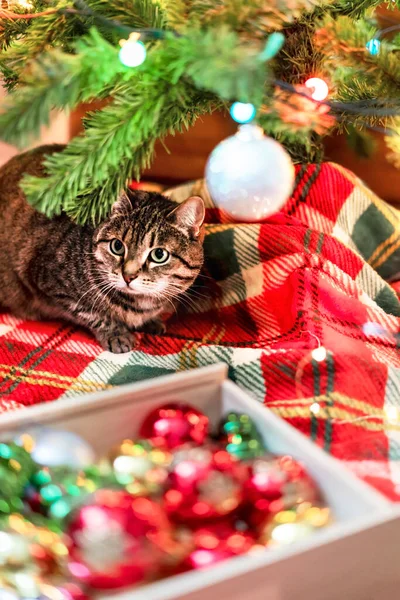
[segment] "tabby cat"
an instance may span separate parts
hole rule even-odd
[[[135,331],[140,330],[161,334],[166,329],[160,316],[170,310],[177,297],[189,288],[198,275],[203,263],[203,252],[201,228],[205,213],[203,201],[198,197],[190,197],[180,206],[160,194],[140,191],[124,191],[114,205],[108,218],[96,228],[89,225],[79,226],[63,214],[50,219],[39,213],[29,205],[19,187],[19,181],[24,173],[40,176],[44,176],[42,164],[44,155],[62,150],[62,146],[44,146],[11,159],[0,171],[0,305],[12,311],[16,316],[31,319],[66,319],[91,330],[103,348],[115,353],[129,352],[135,346]]]

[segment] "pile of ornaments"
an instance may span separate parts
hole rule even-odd
[[[302,466],[290,456],[276,456],[268,452],[254,423],[246,414],[229,413],[223,419],[216,434],[211,435],[208,417],[187,404],[167,403],[149,413],[140,427],[138,439],[127,439],[111,449],[107,456],[96,462],[93,451],[84,440],[71,432],[39,427],[18,435],[9,443],[0,443],[0,599],[5,600],[23,598],[47,600],[85,600],[98,590],[113,590],[150,581],[189,570],[209,567],[225,559],[291,543],[330,523],[330,509],[322,504],[318,488]]]

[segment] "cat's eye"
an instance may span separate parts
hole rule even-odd
[[[170,253],[166,250],[162,248],[155,248],[150,252],[149,257],[151,261],[157,264],[164,264],[168,261],[170,257]]]
[[[109,245],[110,251],[114,254],[118,256],[123,256],[125,252],[125,247],[122,241],[116,238],[115,238],[111,240]]]

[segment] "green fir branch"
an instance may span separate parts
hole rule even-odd
[[[150,52],[147,59],[140,69],[129,70],[127,83],[115,91],[112,104],[86,118],[84,135],[74,139],[62,153],[49,157],[44,165],[50,176],[45,179],[27,178],[24,189],[30,202],[48,215],[57,214],[63,209],[78,218],[89,211],[78,208],[78,204],[87,201],[101,213],[94,191],[107,182],[110,193],[102,192],[101,197],[106,207],[110,206],[119,190],[117,186],[128,179],[133,167],[137,176],[149,163],[153,153],[155,141],[169,133],[173,133],[191,125],[197,117],[218,104],[218,98],[239,99],[256,103],[262,99],[266,69],[264,63],[256,60],[258,46],[241,45],[233,32],[229,34],[224,27],[204,35],[201,30],[193,31],[190,36],[170,36]],[[62,58],[61,65],[54,70],[54,78],[48,78],[32,109],[28,107],[32,92],[37,93],[38,86],[28,87],[18,92],[15,106],[0,118],[9,119],[5,136],[8,141],[19,141],[25,130],[35,131],[44,118],[48,119],[50,106],[62,107],[64,99],[73,104],[104,88],[106,81],[100,82],[101,77],[109,77],[109,70],[120,76],[124,69],[119,62],[115,50],[103,40],[103,46],[111,64],[108,70],[103,58],[99,63],[100,73],[93,71],[90,75],[91,51],[99,47],[99,40],[95,45],[80,41],[79,54],[75,56],[56,54],[54,50],[48,57]],[[31,122],[24,128],[18,127],[18,118],[22,117],[36,119],[36,129]],[[237,78],[237,71],[246,71],[246,78]],[[90,77],[84,88],[82,78]],[[22,106],[23,91],[28,95]]]
[[[267,134],[284,143],[296,161],[320,160],[322,156],[322,137],[314,132],[325,130],[315,126],[313,117],[301,128],[283,120],[273,105],[276,85],[290,94],[300,93],[291,86],[304,83],[310,76],[324,77],[330,84],[330,106],[337,119],[337,129],[351,132],[350,142],[363,153],[368,151],[368,136],[363,135],[367,127],[382,128],[393,122],[398,133],[398,121],[392,116],[400,114],[399,89],[400,84],[399,35],[381,41],[380,53],[373,57],[365,48],[366,43],[379,34],[371,18],[378,0],[213,0],[53,0],[51,4],[59,12],[28,21],[0,20],[0,68],[8,89],[14,88],[0,114],[0,135],[4,140],[22,145],[31,140],[49,120],[51,109],[72,108],[82,101],[110,97],[106,107],[87,116],[84,133],[70,142],[64,151],[49,156],[45,163],[48,178],[25,177],[24,188],[30,203],[50,216],[65,211],[80,223],[104,218],[119,191],[135,173],[138,178],[141,170],[150,164],[156,140],[189,127],[200,115],[237,100],[269,108],[258,117]],[[122,65],[118,57],[120,38],[127,38],[132,29],[146,29],[147,60],[139,67],[131,69]],[[259,59],[269,33],[277,30],[285,32],[286,43],[278,55],[266,63]],[[34,0],[34,12],[49,6],[42,0]],[[392,136],[390,147],[395,155],[400,146],[396,137]],[[400,0],[391,5],[400,7]]]
[[[41,127],[49,124],[51,109],[71,109],[79,103],[102,97],[112,92],[114,85],[121,80],[130,78],[132,71],[121,64],[118,58],[118,48],[112,46],[101,37],[95,29],[85,38],[76,42],[76,55],[65,54],[58,49],[54,49],[43,55],[34,64],[24,86],[19,87],[8,97],[4,107],[5,111],[0,116],[0,125],[1,137],[4,141],[22,147],[39,135]]]

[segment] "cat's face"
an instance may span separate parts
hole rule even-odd
[[[191,197],[179,206],[165,197],[155,193],[127,191],[114,205],[109,219],[96,230],[94,236],[94,253],[101,279],[111,288],[115,288],[127,295],[166,301],[171,300],[190,287],[198,275],[203,263],[203,251],[201,229],[205,213],[203,201],[198,197]]]

